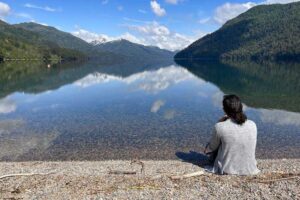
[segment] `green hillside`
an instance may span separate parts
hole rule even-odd
[[[175,55],[175,59],[229,59],[276,60],[300,60],[300,2],[295,3],[285,4],[263,5],[257,6],[229,21],[225,24],[217,31],[198,40],[182,51]]]
[[[41,60],[57,60],[61,59],[68,60],[75,60],[81,58],[85,58],[85,54],[78,51],[59,47],[58,45],[52,42],[43,39],[39,34],[16,27],[14,25],[10,25],[0,20],[0,61],[11,59],[21,59],[30,60],[34,59]]]
[[[93,47],[93,46],[81,39],[72,35],[72,34],[65,32],[59,30],[55,28],[50,26],[45,26],[40,24],[29,22],[31,23],[24,23],[13,25],[16,27],[24,29],[35,33],[39,35],[41,39],[49,41],[54,43],[63,48],[66,48],[75,50],[83,52],[86,54],[90,55],[92,54],[96,54],[96,52]]]

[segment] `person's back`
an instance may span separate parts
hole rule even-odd
[[[235,174],[242,175],[257,174],[259,171],[256,166],[255,153],[256,144],[257,130],[255,123],[251,120],[247,120],[242,126],[234,122],[230,119],[225,120],[227,121],[217,123],[215,126],[216,133],[220,140],[221,144],[219,148],[217,156],[214,163],[214,172],[222,174]]]
[[[238,97],[234,95],[228,95],[224,97],[223,104],[224,110],[227,115],[226,117],[222,119],[215,125],[213,135],[210,141],[208,146],[211,151],[217,151],[217,155],[214,161],[213,171],[214,173],[225,174],[250,175],[260,173],[256,165],[255,153],[257,137],[257,129],[256,124],[252,121],[247,119],[246,115],[242,112],[242,105]]]

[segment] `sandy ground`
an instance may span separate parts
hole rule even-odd
[[[142,161],[144,168],[141,172],[141,164],[133,163],[132,165],[130,161],[107,161],[85,162],[40,162],[0,163],[0,176],[19,173],[52,173],[45,175],[15,176],[4,178],[0,178],[0,199],[185,199],[273,199],[300,199],[300,159],[286,159],[281,160],[259,160],[258,165],[262,172],[256,176],[244,176],[214,175],[206,173],[200,176],[178,180],[172,180],[170,176],[194,172],[202,170],[202,168],[192,163],[172,160],[168,161]],[[109,174],[116,171],[136,172],[136,174],[125,175],[123,174]]]

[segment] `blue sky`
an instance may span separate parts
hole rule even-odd
[[[89,42],[93,40],[99,40],[108,41],[123,38],[139,43],[149,45],[155,45],[164,48],[174,50],[183,48],[195,40],[217,29],[228,20],[256,5],[270,3],[287,3],[296,1],[298,0],[256,0],[252,1],[242,0],[145,0],[45,0],[0,0],[0,17],[1,19],[13,24],[27,21],[31,21],[55,27],[61,30],[72,33],[77,36]]]

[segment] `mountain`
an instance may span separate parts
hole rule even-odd
[[[117,54],[122,55],[126,57],[130,60],[156,60],[173,59],[175,53],[167,50],[152,46],[146,46],[139,44],[134,43],[124,39],[120,39],[120,40],[111,41],[109,42],[101,43],[95,46],[96,49],[102,52],[111,52]]]
[[[224,24],[220,29],[213,33],[207,35],[193,43],[185,49],[175,55],[175,60],[184,59],[229,59],[274,60],[295,60],[300,61],[300,2],[295,3],[285,4],[263,5],[257,6],[240,15]]]
[[[104,43],[108,41],[104,39],[104,38],[100,40],[95,40],[89,43],[92,44],[90,45],[96,46]]]
[[[95,41],[88,43],[81,39],[76,37],[69,33],[64,32],[52,27],[42,25],[34,23],[22,23],[15,26],[22,28],[26,30],[32,31],[40,35],[44,39],[55,43],[62,47],[76,50],[81,51],[85,53],[94,57],[97,57],[104,54],[107,56],[109,56],[105,54],[118,55],[130,59],[136,58],[143,59],[151,59],[172,58],[174,55],[174,53],[166,50],[161,49],[157,47],[144,46],[142,45],[133,43],[123,39],[109,42],[107,42],[105,38]]]
[[[81,58],[85,58],[84,54],[78,51],[61,47],[55,43],[50,41],[46,40],[38,34],[31,31],[26,30],[13,25],[8,24],[0,20],[0,61],[7,59],[27,59],[50,60],[57,60],[61,58],[67,60],[72,60]]]
[[[35,33],[39,35],[42,39],[55,43],[59,46],[65,48],[76,50],[84,53],[90,56],[100,56],[100,53],[95,50],[93,46],[87,42],[69,33],[61,31],[55,28],[50,26],[45,26],[40,24],[29,22],[31,23],[26,23],[16,24],[15,27],[21,28]]]

